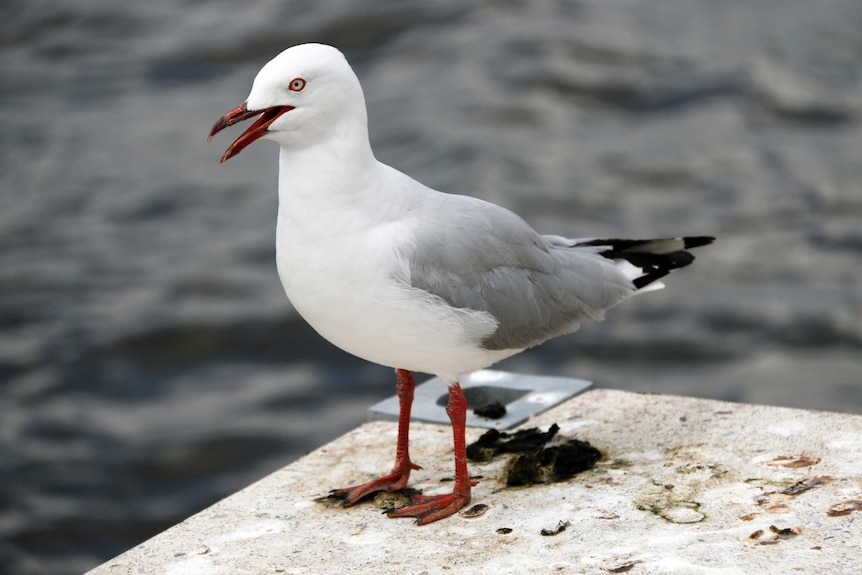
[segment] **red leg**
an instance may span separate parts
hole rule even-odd
[[[454,514],[471,501],[471,488],[474,484],[469,478],[466,456],[465,423],[466,419],[467,401],[460,386],[457,382],[449,388],[449,402],[446,409],[451,421],[453,431],[455,458],[455,480],[453,492],[448,494],[427,496],[416,496],[412,505],[390,512],[386,515],[394,518],[411,517],[417,519],[416,523],[420,525],[427,524]]]
[[[396,390],[399,401],[399,415],[395,465],[389,474],[363,484],[332,490],[331,495],[337,497],[345,497],[342,503],[343,507],[351,506],[368,495],[378,491],[384,491],[389,492],[401,490],[406,486],[411,470],[421,468],[410,460],[408,448],[409,444],[409,428],[411,409],[414,395],[415,383],[414,377],[410,371],[402,369],[396,370],[397,380]]]

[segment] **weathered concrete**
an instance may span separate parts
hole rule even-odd
[[[470,466],[478,480],[472,502],[489,506],[479,517],[455,516],[423,527],[385,517],[371,501],[346,510],[314,501],[331,488],[365,480],[391,467],[396,431],[395,423],[372,421],[90,572],[94,575],[291,574],[520,574],[543,573],[719,574],[806,573],[859,575],[862,571],[862,417],[857,416],[594,389],[530,420],[525,427],[559,425],[563,435],[589,441],[605,455],[595,468],[566,482],[522,488],[504,488],[499,481],[506,460]],[[452,470],[450,431],[446,426],[413,423],[412,455],[425,469],[414,472],[412,486],[432,493],[449,489]],[[468,428],[468,442],[485,430]]]

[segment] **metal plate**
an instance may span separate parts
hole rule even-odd
[[[592,382],[580,379],[527,375],[491,370],[480,370],[462,377],[460,383],[468,402],[467,426],[506,429],[519,425],[532,416],[540,413],[568,399],[590,387]],[[445,407],[448,400],[448,390],[444,381],[436,377],[416,386],[411,416],[413,420],[445,424],[450,423]],[[368,412],[368,420],[398,420],[399,406],[397,395],[373,405]],[[497,401],[506,407],[506,414],[496,420],[478,416],[472,411],[476,408]]]

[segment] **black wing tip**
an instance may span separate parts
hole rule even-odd
[[[577,241],[576,246],[606,246],[614,251],[619,252],[662,242],[675,241],[679,241],[683,242],[683,249],[690,249],[711,244],[717,239],[713,236],[684,236],[677,237],[650,239],[629,239],[615,238],[593,239],[585,241]]]
[[[669,269],[655,269],[650,271],[644,275],[634,279],[632,282],[636,289],[639,290],[668,275],[672,271]]]
[[[602,246],[607,248],[599,254],[609,259],[622,259],[641,269],[644,274],[631,281],[637,289],[641,289],[666,276],[672,271],[688,266],[695,260],[695,256],[686,250],[712,244],[716,238],[712,236],[685,236],[683,237],[646,240],[634,239],[599,239],[581,243],[577,245]],[[680,250],[666,251],[668,242],[681,242]],[[650,244],[655,244],[656,251],[650,251]]]
[[[681,238],[684,242],[684,249],[689,249],[703,246],[711,244],[717,239],[712,236],[686,236]]]

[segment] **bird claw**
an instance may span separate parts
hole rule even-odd
[[[409,470],[406,472],[394,471],[386,475],[362,484],[330,490],[330,497],[342,498],[341,507],[348,507],[353,505],[369,495],[380,491],[389,492],[399,491],[405,488],[409,477]],[[419,470],[419,466],[411,463],[410,468]]]
[[[422,495],[415,496],[414,503],[408,506],[386,513],[389,518],[416,518],[416,525],[424,525],[454,514],[470,502],[470,495],[454,492],[446,494],[426,496]]]

